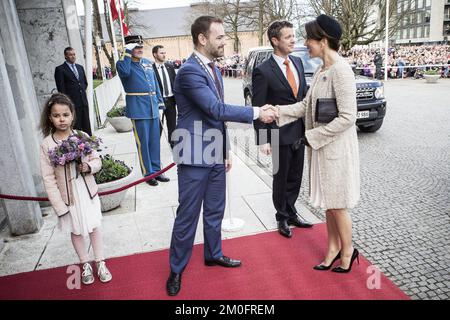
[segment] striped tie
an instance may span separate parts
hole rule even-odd
[[[75,64],[71,64],[71,67],[73,72],[77,79],[79,79],[79,75],[76,67]]]

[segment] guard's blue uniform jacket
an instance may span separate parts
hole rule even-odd
[[[145,58],[141,58],[139,62],[132,61],[131,55],[131,51],[127,49],[122,59],[116,63],[117,70],[126,94],[126,117],[133,119],[154,119],[159,118],[159,106],[164,104],[163,98],[159,88],[154,70],[152,66],[153,63]]]
[[[150,175],[160,170],[160,145],[159,122],[159,104],[164,105],[163,98],[160,91],[151,61],[141,57],[139,62],[132,61],[131,55],[131,51],[127,49],[122,59],[116,63],[117,70],[126,94],[126,116],[131,119],[138,152],[141,169],[144,176]]]

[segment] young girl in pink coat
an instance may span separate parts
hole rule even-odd
[[[95,151],[83,158],[81,164],[77,164],[73,161],[64,165],[55,166],[51,163],[48,152],[56,147],[73,133],[72,127],[74,122],[75,113],[73,104],[69,97],[60,93],[52,95],[46,103],[42,112],[41,121],[41,128],[44,138],[41,145],[40,160],[44,185],[50,201],[58,217],[58,228],[71,232],[71,238],[73,245],[83,267],[82,280],[83,284],[90,284],[94,282],[94,272],[90,263],[84,236],[89,235],[95,257],[97,275],[101,282],[109,282],[112,278],[111,274],[107,268],[104,260],[102,239],[100,231],[102,216],[98,190],[93,174],[101,170],[101,160]]]

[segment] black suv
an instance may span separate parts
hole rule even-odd
[[[382,126],[383,120],[386,113],[386,101],[384,97],[384,89],[383,85],[380,81],[361,76],[356,76],[357,100],[357,119],[356,124],[362,132],[375,132]],[[273,48],[269,47],[260,47],[250,50],[250,52],[244,69],[243,86],[245,104],[251,106],[252,94],[252,75],[253,69],[270,57],[273,52]],[[320,58],[310,58],[306,46],[296,46],[292,55],[297,56],[301,58],[304,66],[306,80],[309,86],[314,72],[321,63]]]

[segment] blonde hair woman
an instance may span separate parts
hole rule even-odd
[[[340,266],[333,268],[334,272],[346,273],[350,271],[354,260],[358,258],[358,250],[352,246],[352,222],[348,210],[356,205],[360,196],[359,158],[358,143],[355,123],[357,110],[356,97],[356,86],[353,72],[347,61],[338,54],[342,32],[340,25],[335,19],[325,15],[321,15],[305,25],[306,35],[305,43],[312,58],[317,57],[321,58],[323,63],[316,71],[306,98],[302,101],[292,105],[277,107],[279,117],[276,124],[282,126],[304,116],[306,132],[302,142],[308,146],[308,156],[310,172],[310,194],[311,202],[314,206],[326,209],[326,219],[328,235],[328,249],[322,262],[314,267],[315,270],[329,270],[336,260],[340,259]],[[319,98],[335,98],[339,115],[328,123],[320,123],[315,120],[316,103]]]

